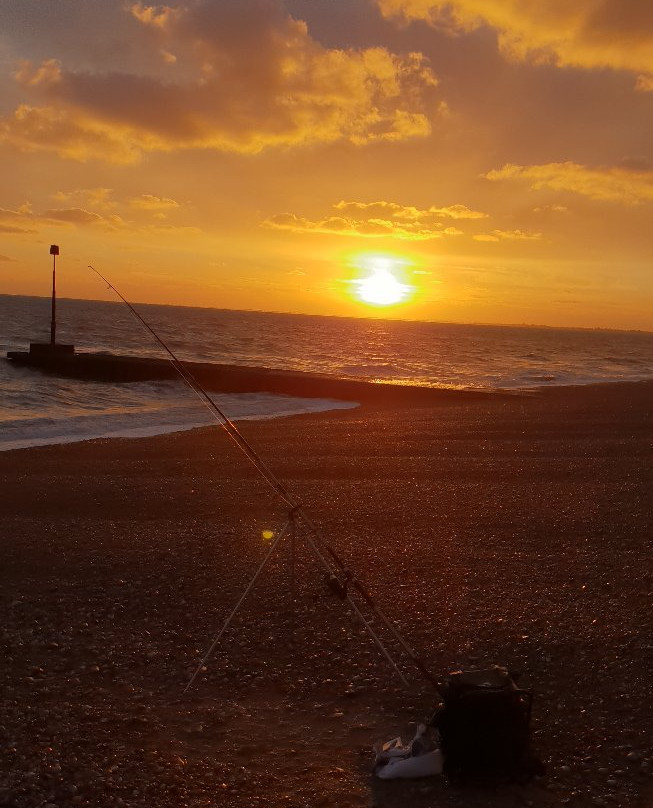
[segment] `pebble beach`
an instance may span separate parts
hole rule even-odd
[[[547,772],[525,784],[460,785],[441,777],[384,783],[371,775],[373,743],[399,735],[410,741],[417,723],[431,715],[438,697],[387,634],[381,635],[411,684],[406,690],[348,607],[325,586],[323,572],[299,530],[293,568],[288,541],[282,543],[188,694],[182,691],[269,548],[264,531],[279,532],[287,516],[272,492],[218,426],[150,438],[102,440],[0,452],[1,590],[0,807],[145,806],[152,808],[263,806],[365,808],[448,806],[650,806],[653,801],[652,594],[653,382],[559,387],[516,395],[451,396],[397,405],[374,400],[354,409],[243,423],[240,430],[304,506],[319,530],[362,580],[437,678],[452,670],[500,664],[520,673],[520,684],[534,689],[533,745]]]

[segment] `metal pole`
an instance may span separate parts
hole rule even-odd
[[[56,342],[56,253],[53,252],[52,289],[51,318],[51,345],[54,346]]]

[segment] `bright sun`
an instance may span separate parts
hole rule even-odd
[[[405,299],[413,288],[402,283],[396,278],[392,271],[393,260],[385,258],[375,257],[365,261],[365,268],[370,274],[354,283],[357,285],[356,296],[368,304],[384,306],[398,303]]]

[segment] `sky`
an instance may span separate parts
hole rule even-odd
[[[0,293],[48,295],[51,282],[50,244],[58,244],[57,284],[60,297],[114,299],[87,265],[94,265],[131,301],[349,316],[653,330],[653,4],[648,0],[239,0],[193,0],[165,5],[107,0],[0,0]]]

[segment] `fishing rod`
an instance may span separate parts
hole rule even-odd
[[[280,498],[289,508],[289,520],[299,518],[309,530],[308,540],[327,576],[329,583],[342,600],[346,600],[406,687],[408,683],[385,647],[348,592],[350,584],[361,597],[373,613],[389,630],[402,647],[404,651],[423,676],[439,691],[439,684],[392,622],[377,605],[364,585],[347,567],[337,553],[319,532],[301,504],[295,499],[242,434],[236,425],[213,400],[192,373],[179,359],[152,327],[114,285],[92,265],[87,266],[114,292],[166,353],[174,369],[207,407],[230,437]],[[220,632],[213,641],[207,653],[193,675],[184,692],[188,690],[214,649],[232,618],[267,562],[271,551],[263,563]],[[342,575],[343,581],[335,575],[331,566],[325,558],[322,548]],[[285,527],[278,539],[287,531]]]
[[[226,432],[244,453],[284,502],[291,508],[297,507],[283,485],[276,477],[242,435],[238,428],[218,406],[189,370],[182,363],[162,339],[142,316],[111,282],[91,265],[87,266],[106,283],[125,304],[168,355],[169,360],[177,372],[185,382],[214,414],[218,416],[219,423],[224,427]]]

